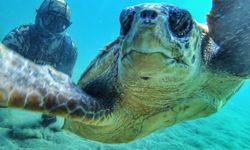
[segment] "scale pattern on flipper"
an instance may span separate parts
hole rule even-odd
[[[83,120],[87,122],[89,121],[93,122],[97,119],[107,115],[108,111],[104,108],[95,100],[73,84],[68,76],[62,73],[57,72],[53,68],[46,66],[39,66],[34,64],[30,61],[26,60],[19,55],[12,52],[5,47],[1,45],[0,50],[0,71],[1,69],[0,77],[0,106],[4,106],[11,107],[27,109],[33,111],[43,112],[49,114],[62,116],[66,118],[70,118],[77,121],[81,121]]]

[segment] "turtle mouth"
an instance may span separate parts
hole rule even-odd
[[[161,61],[164,64],[168,66],[171,65],[177,65],[181,67],[189,68],[190,66],[186,63],[182,57],[171,57],[170,54],[169,54],[165,52],[165,53],[158,51],[151,51],[153,52],[139,50],[133,49],[132,49],[127,52],[123,54],[121,60],[123,61],[125,60],[132,61],[137,59],[132,57],[136,57],[132,54],[139,54],[137,55],[142,57],[144,56],[146,57],[152,55],[158,55],[156,56],[160,59],[157,59],[157,61]]]
[[[157,22],[142,22],[137,26],[143,30],[146,29],[153,29],[157,26]]]

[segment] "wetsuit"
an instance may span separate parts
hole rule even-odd
[[[11,49],[23,56],[38,64],[45,65],[50,65],[56,69],[71,76],[73,68],[75,64],[77,56],[77,51],[75,46],[71,39],[67,34],[63,35],[52,38],[47,37],[37,29],[36,29],[35,25],[23,25],[11,31],[2,41],[2,43]]]

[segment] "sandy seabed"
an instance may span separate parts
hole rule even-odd
[[[41,128],[39,123],[41,115],[32,113],[24,112],[18,110],[2,109],[0,111],[0,149],[4,150],[9,149],[13,150],[18,149],[36,149],[71,150],[83,149],[86,150],[131,150],[139,149],[138,150],[215,150],[250,150],[250,101],[247,102],[246,96],[243,98],[242,94],[236,94],[230,101],[221,111],[209,117],[181,123],[169,128],[162,129],[142,139],[126,144],[119,144],[113,145],[100,143],[84,139],[66,131],[56,130],[56,125],[53,130],[46,128]],[[249,93],[248,89],[242,92],[244,94]],[[58,126],[61,124],[58,118]]]

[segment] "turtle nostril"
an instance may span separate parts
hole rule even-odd
[[[146,19],[153,20],[157,18],[158,17],[158,13],[156,11],[152,10],[143,10],[140,15],[142,19]]]

